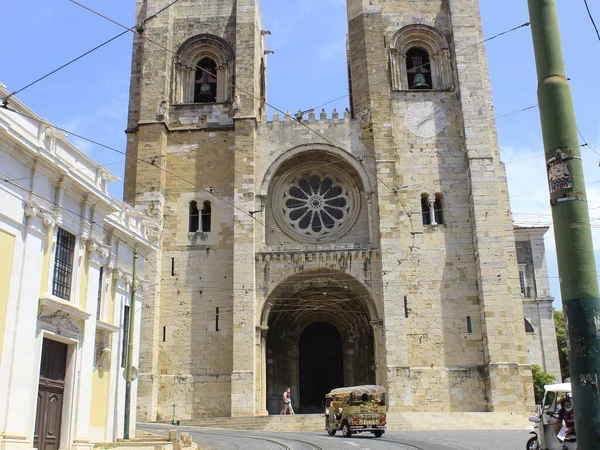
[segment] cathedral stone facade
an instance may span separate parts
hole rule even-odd
[[[144,28],[134,41],[124,199],[145,215],[160,249],[144,301],[139,374],[138,417],[144,420],[170,419],[175,403],[178,419],[279,414],[283,389],[291,387],[297,413],[319,411],[326,392],[337,386],[368,383],[386,386],[390,411],[525,412],[533,403],[514,237],[505,172],[499,156],[478,5],[477,0],[347,0],[350,107],[349,111],[266,115],[266,43],[258,0],[186,0],[143,22],[170,2],[163,0],[137,0],[137,20]]]

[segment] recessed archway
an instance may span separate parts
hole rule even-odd
[[[308,413],[321,412],[324,395],[333,388],[347,385],[376,383],[375,356],[375,339],[372,323],[378,319],[370,294],[363,284],[345,272],[328,269],[319,269],[301,272],[285,279],[272,291],[265,303],[262,320],[263,327],[268,328],[265,342],[266,348],[265,357],[267,409],[270,414],[277,414],[281,411],[282,395],[287,387],[291,387],[294,407],[297,413]]]

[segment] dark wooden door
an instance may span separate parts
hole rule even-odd
[[[63,401],[66,371],[66,361],[68,348],[66,344],[44,338],[43,344],[40,374],[34,438],[34,446],[39,450],[58,450],[60,445],[60,433]]]

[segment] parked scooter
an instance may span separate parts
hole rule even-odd
[[[529,439],[526,445],[526,450],[577,450],[576,439],[574,435],[564,435],[564,428],[562,433],[557,433],[561,427],[556,426],[559,420],[560,400],[566,397],[572,401],[571,392],[571,382],[567,383],[553,384],[544,386],[545,390],[544,396],[541,405],[537,405],[537,413],[533,416],[529,416],[529,421],[534,424],[529,428],[534,436]]]

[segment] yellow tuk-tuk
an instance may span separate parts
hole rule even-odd
[[[377,437],[381,437],[386,429],[386,389],[376,385],[363,385],[334,389],[326,395],[326,407],[325,411],[326,429],[329,435],[333,435],[341,429],[344,436],[349,438],[353,433],[371,432]]]

